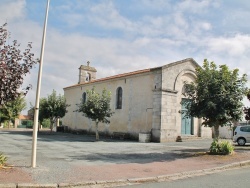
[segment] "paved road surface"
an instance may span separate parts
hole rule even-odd
[[[246,168],[242,168],[229,170],[225,171],[221,171],[221,172],[208,175],[200,176],[184,179],[166,182],[152,183],[142,184],[138,185],[124,186],[121,188],[169,188],[217,188],[246,188],[250,187],[250,167]]]

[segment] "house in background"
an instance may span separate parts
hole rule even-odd
[[[26,124],[23,122],[28,122],[33,120],[31,116],[29,115],[24,115],[20,114],[18,118],[15,119],[14,127],[16,128],[20,125]]]
[[[119,132],[128,135],[132,138],[138,139],[140,133],[150,133],[152,142],[160,142],[175,141],[178,136],[185,137],[212,137],[212,132],[211,128],[201,126],[201,119],[193,118],[185,118],[185,112],[186,110],[183,101],[187,100],[182,94],[184,82],[192,82],[195,78],[195,68],[199,65],[191,58],[183,60],[164,65],[164,66],[140,70],[99,79],[95,79],[97,70],[93,67],[90,67],[89,62],[85,65],[81,65],[79,69],[79,79],[77,84],[64,88],[64,95],[70,107],[68,107],[68,111],[63,119],[63,125],[67,126],[71,130],[82,130],[88,132],[95,132],[95,123],[81,114],[75,111],[77,108],[76,104],[80,103],[81,98],[87,101],[86,94],[86,90],[90,90],[94,87],[99,93],[105,88],[112,93],[111,108],[115,113],[110,119],[110,124],[99,124],[99,130],[104,134],[111,135],[115,132]]]

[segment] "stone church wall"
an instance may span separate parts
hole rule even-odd
[[[186,136],[181,134],[181,126],[182,122],[181,111],[181,104],[182,98],[185,98],[182,93],[184,82],[190,82],[194,81],[195,77],[195,69],[198,65],[191,60],[180,61],[166,65],[162,67],[162,85],[160,90],[154,92],[154,103],[157,109],[155,109],[156,112],[153,117],[153,125],[152,136],[154,141],[164,142],[171,141],[175,141],[178,136]],[[192,135],[197,136],[204,136],[211,135],[211,130],[208,128],[200,127],[201,124],[198,118],[193,118]],[[156,127],[156,122],[158,123]]]
[[[120,78],[98,82],[88,83],[81,85],[65,89],[64,94],[67,100],[67,103],[71,104],[66,115],[63,119],[63,124],[67,126],[72,130],[83,130],[87,132],[95,132],[95,126],[94,122],[83,116],[77,112],[73,112],[78,108],[75,104],[79,103],[83,93],[88,89],[90,89],[94,86],[97,91],[101,94],[102,89],[105,88],[112,93],[111,108],[114,113],[110,120],[110,124],[99,123],[99,130],[104,134],[110,135],[114,132],[119,132],[126,133],[134,138],[138,138],[139,133],[142,132],[147,133],[151,132],[152,126],[152,111],[153,106],[152,95],[154,85],[153,84],[153,76],[150,72],[148,73],[140,74],[127,77],[123,78]],[[122,109],[116,109],[116,90],[119,86],[123,89]]]

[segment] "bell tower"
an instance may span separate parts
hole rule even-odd
[[[97,70],[93,67],[91,67],[89,66],[90,62],[88,60],[87,65],[88,66],[84,65],[81,65],[79,68],[79,79],[78,84],[80,84],[90,82],[96,79],[96,74]]]

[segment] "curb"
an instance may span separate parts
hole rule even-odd
[[[72,183],[47,184],[24,183],[13,183],[1,184],[0,182],[0,188],[66,188],[83,187],[107,185],[104,187],[110,187],[120,185],[129,185],[139,183],[154,182],[158,182],[175,180],[198,176],[215,173],[221,171],[236,168],[250,166],[250,160],[246,160],[248,161],[237,162],[222,166],[213,168],[200,170],[190,171],[185,172],[166,175],[162,175],[154,177],[139,178],[123,179],[104,181],[91,181]]]

